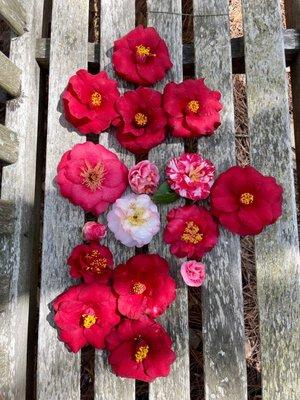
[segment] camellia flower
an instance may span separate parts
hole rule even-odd
[[[282,214],[282,198],[283,188],[276,182],[275,177],[265,176],[251,166],[243,167],[235,166],[230,168],[219,176],[211,190],[211,201],[212,213],[217,216],[221,224],[230,231],[242,235],[255,235],[260,233],[266,225],[273,224]]]
[[[75,75],[70,78],[68,85],[62,96],[65,114],[65,118],[82,134],[94,133],[99,134],[108,128],[113,120],[116,116],[116,112],[114,106],[116,100],[120,95],[116,81],[108,77],[107,73],[103,71],[94,75],[85,70],[81,69]]]
[[[184,281],[188,286],[197,287],[201,286],[205,279],[206,274],[205,273],[205,266],[203,263],[195,261],[196,260],[189,260],[191,261],[184,262],[181,267],[181,274]]]
[[[203,255],[211,250],[217,243],[219,233],[217,224],[216,224],[211,215],[205,208],[194,205],[190,205],[177,208],[170,210],[167,216],[167,220],[168,222],[164,232],[164,241],[171,245],[170,248],[171,253],[180,258],[187,257],[192,258],[201,259]]]
[[[199,154],[185,153],[178,157],[172,158],[168,163],[166,169],[166,173],[170,187],[181,196],[194,200],[206,199],[209,195],[211,186],[212,186],[214,178],[215,168],[213,164],[208,160],[204,158]]]
[[[178,137],[197,137],[205,135],[212,135],[221,123],[220,116],[220,111],[222,108],[220,101],[221,96],[220,92],[210,90],[204,83],[204,79],[195,79],[197,80],[188,79],[179,84],[172,82],[167,84],[164,90],[163,99],[164,108],[168,116],[168,123],[173,128],[172,135]]]
[[[75,145],[72,149],[64,153],[57,169],[56,181],[60,189],[61,195],[67,198],[75,205],[80,205],[84,210],[98,215],[106,210],[110,204],[120,197],[127,187],[128,175],[127,167],[120,161],[116,155],[101,145],[89,142]]]
[[[82,284],[71,287],[66,291],[57,297],[52,303],[55,313],[54,320],[59,332],[59,339],[65,343],[72,352],[77,352],[83,347],[89,344],[102,350],[105,346],[104,338],[111,332],[113,327],[119,323],[120,319],[116,307],[116,299],[109,287],[96,283],[91,284]]]
[[[138,85],[145,86],[151,85],[164,78],[166,71],[172,67],[172,63],[170,59],[168,49],[165,42],[153,27],[149,27],[145,28],[140,25],[121,38],[114,42],[114,51],[112,59],[115,70],[123,79],[130,81]]]
[[[126,92],[116,103],[116,109],[119,115],[113,122],[117,127],[117,138],[122,146],[136,154],[143,154],[164,141],[166,133],[166,127],[167,121],[165,113],[162,107],[162,97],[161,93],[150,88],[139,87],[138,89]]]
[[[114,272],[113,279],[113,287],[118,296],[118,309],[120,313],[129,318],[138,319],[144,314],[152,318],[155,318],[162,314],[171,303],[175,300],[176,294],[176,286],[175,281],[169,276],[169,266],[166,260],[156,254],[142,254],[131,257],[125,264],[119,265]]]
[[[153,236],[160,230],[160,216],[157,208],[148,195],[141,195],[129,194],[117,200],[113,205],[112,209],[107,216],[108,226],[118,240],[125,245],[129,247],[141,247],[151,241]]]
[[[99,241],[105,237],[107,232],[106,227],[105,225],[93,221],[89,221],[88,223],[87,221],[83,227],[82,232],[83,239],[88,242],[97,241]]]
[[[128,178],[130,186],[133,191],[138,194],[153,194],[156,190],[158,186],[159,180],[159,173],[158,169],[154,164],[147,160],[145,160],[140,162],[131,168],[129,172]]]
[[[99,244],[95,242],[88,244],[81,244],[76,246],[72,251],[66,263],[70,266],[70,273],[71,277],[76,279],[83,278],[86,283],[97,281],[107,283],[111,276],[114,265],[112,253],[110,251],[108,247]]]
[[[175,360],[176,356],[172,349],[172,340],[162,326],[150,319],[145,317],[140,320],[125,320],[108,335],[106,339],[107,348],[110,353],[108,359],[113,371],[117,376],[136,379],[147,382],[151,382],[158,377],[165,377],[169,375],[171,365]]]

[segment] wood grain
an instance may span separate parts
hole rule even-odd
[[[0,123],[0,160],[5,162],[6,163],[13,163],[17,161],[18,155],[18,147],[19,143],[17,138],[17,134],[4,126]]]
[[[8,201],[2,200],[0,200],[0,233],[1,235],[5,234],[9,234],[13,233],[16,218],[15,213],[15,208],[14,203]]]
[[[26,385],[27,337],[30,282],[33,268],[33,241],[35,221],[34,206],[36,158],[37,126],[39,91],[39,68],[35,60],[35,47],[36,37],[40,35],[41,28],[43,1],[23,0],[22,4],[29,17],[28,24],[29,31],[19,38],[13,37],[10,48],[10,59],[22,72],[21,80],[22,86],[22,96],[7,103],[6,118],[6,125],[8,129],[18,133],[19,145],[19,157],[17,162],[3,169],[2,182],[2,199],[15,204],[15,217],[12,235],[0,237],[0,268],[1,274],[0,285],[1,301],[0,326],[0,370],[0,397],[11,400],[25,400]]]
[[[69,353],[63,343],[57,340],[57,332],[53,325],[53,316],[49,310],[50,302],[73,283],[68,274],[66,260],[73,247],[82,241],[79,234],[84,221],[84,213],[81,208],[71,205],[69,201],[61,197],[56,186],[53,181],[55,177],[57,165],[63,153],[71,148],[77,143],[85,141],[85,137],[78,135],[63,117],[60,97],[67,84],[69,78],[80,68],[86,68],[87,64],[88,23],[89,0],[84,0],[54,0],[53,5],[51,31],[52,44],[50,55],[49,94],[45,190],[42,261],[40,298],[37,383],[37,399],[42,400],[51,400],[80,399],[80,354]]]
[[[21,85],[20,80],[21,70],[7,57],[0,51],[0,87],[10,94],[11,96],[16,97],[20,95]]]
[[[202,288],[202,311],[205,388],[205,398],[219,400],[231,399],[236,400],[246,400],[247,396],[244,345],[243,301],[242,292],[240,244],[238,237],[221,229],[219,241],[214,250],[204,257],[204,261],[207,267],[207,278]],[[214,163],[218,174],[235,164],[235,142],[233,96],[228,9],[228,0],[194,0],[194,14],[225,14],[194,19],[195,68],[196,78],[205,77],[207,85],[213,89],[221,91],[223,107],[221,126],[213,136],[198,140],[198,151]]]
[[[299,248],[297,226],[295,196],[291,158],[291,141],[287,89],[287,77],[285,67],[282,29],[279,2],[268,0],[262,2],[258,0],[243,0],[245,35],[245,47],[249,128],[252,145],[251,153],[253,165],[264,174],[275,176],[284,189],[283,215],[277,223],[267,228],[263,233],[256,237],[255,245],[256,251],[257,286],[260,319],[260,334],[261,340],[263,400],[295,400],[299,398],[300,389],[299,374],[300,368],[299,359],[299,304]]]
[[[157,234],[149,245],[149,253],[157,253],[165,258],[169,262],[171,269],[171,273],[176,280],[177,286],[177,297],[175,302],[166,312],[160,320],[167,330],[174,341],[174,347],[177,357],[176,361],[173,365],[169,377],[157,379],[149,386],[149,400],[186,400],[190,398],[189,363],[188,304],[187,289],[180,276],[179,272],[181,261],[170,254],[168,246],[163,242],[162,235],[166,220],[166,215],[169,210],[175,206],[173,203],[168,206],[164,205],[159,208],[161,218],[162,226],[159,234]],[[173,64],[173,68],[168,73],[165,79],[157,84],[155,88],[162,91],[166,83],[173,80],[178,81],[182,80],[183,75],[182,64],[182,30],[181,9],[181,0],[169,0],[162,2],[158,0],[147,0],[148,14],[148,26],[154,26],[162,37],[166,40],[170,53]],[[164,176],[165,165],[169,159],[184,152],[184,142],[180,140],[169,139],[168,141],[149,151],[149,160],[155,163],[159,169],[162,177]],[[184,201],[176,203],[176,207],[185,202]]]
[[[6,22],[15,32],[16,34],[21,35],[26,31],[26,8],[22,1],[18,0],[0,0],[0,15]]]

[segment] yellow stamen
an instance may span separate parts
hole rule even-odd
[[[150,47],[146,47],[143,45],[138,45],[140,46],[136,46],[136,52],[139,57],[145,57],[152,56],[156,56],[156,54],[152,54],[151,51]]]
[[[147,356],[149,351],[149,346],[140,346],[136,352],[135,355],[135,359],[137,363],[139,363],[143,361]]]
[[[135,294],[142,294],[146,289],[146,288],[145,284],[144,284],[140,282],[136,282],[135,284],[134,282],[133,288],[134,289],[132,289]]]
[[[192,221],[190,221],[186,223],[186,226],[183,233],[181,237],[181,239],[187,243],[196,244],[197,244],[203,240],[203,234],[198,232],[200,231],[199,227]]]
[[[131,225],[136,226],[140,226],[144,224],[146,220],[144,217],[145,211],[145,210],[146,209],[137,207],[135,204],[132,204],[131,206],[131,210],[133,210],[133,214],[126,218]]]
[[[240,198],[241,203],[242,203],[246,205],[252,204],[254,200],[254,196],[250,193],[246,192],[242,194]]]
[[[83,177],[82,183],[93,192],[101,188],[103,182],[106,174],[105,166],[101,163],[99,163],[94,167],[91,166],[86,162],[84,166],[81,167],[81,177]]]
[[[135,123],[139,126],[143,126],[147,125],[148,119],[148,118],[145,114],[141,113],[136,113],[134,119],[135,117]]]
[[[99,274],[103,273],[103,270],[105,270],[107,266],[107,260],[106,258],[101,256],[101,253],[97,250],[92,250],[91,253],[86,254],[84,258],[85,258],[86,264],[84,268],[86,271],[90,271],[94,273]]]
[[[191,169],[189,173],[189,177],[192,181],[193,182],[199,182],[201,177],[203,176],[203,171],[202,173],[201,168],[199,165],[197,168],[193,169]]]
[[[97,107],[99,107],[100,106],[102,101],[102,97],[100,93],[96,91],[94,91],[91,96],[91,102],[92,106]]]
[[[188,108],[191,112],[196,113],[197,113],[200,107],[200,105],[198,101],[196,100],[191,100],[188,104]]]
[[[96,322],[97,321],[97,317],[95,315],[87,314],[83,314],[82,317],[82,326],[87,329],[91,328]]]

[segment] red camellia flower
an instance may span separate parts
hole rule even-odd
[[[129,318],[135,319],[139,319],[142,314],[147,314],[150,318],[155,318],[162,314],[171,303],[175,300],[176,294],[176,286],[175,281],[169,276],[169,266],[165,259],[155,254],[140,254],[129,259],[126,264],[119,265],[113,274],[113,287],[118,296],[118,309],[120,313]]]
[[[282,215],[282,196],[283,190],[273,177],[263,175],[253,167],[249,166],[244,168],[237,166],[230,168],[219,176],[211,190],[211,199],[212,213],[217,216],[221,224],[230,231],[242,235],[255,235],[260,233],[266,225],[272,224]]]
[[[121,77],[138,85],[145,86],[151,85],[164,78],[166,71],[172,67],[172,63],[170,59],[168,49],[165,42],[153,27],[149,27],[145,28],[140,25],[118,40],[114,41],[114,51],[112,59],[115,70]]]
[[[164,232],[164,241],[171,245],[170,248],[171,253],[180,258],[186,257],[198,259],[201,259],[203,255],[211,250],[217,243],[219,233],[217,224],[216,224],[211,215],[205,208],[194,205],[189,205],[170,210],[167,216],[167,220],[168,222]]]
[[[144,317],[140,320],[125,320],[107,336],[106,340],[107,348],[110,353],[108,360],[111,366],[113,371],[117,376],[141,380],[147,382],[151,382],[158,377],[165,377],[169,375],[171,365],[175,360],[176,356],[171,347],[172,343],[171,339],[162,326],[150,319]]]
[[[67,262],[70,267],[70,274],[72,278],[83,278],[86,283],[90,283],[95,281],[107,283],[111,276],[114,263],[113,262],[113,257],[108,247],[99,244],[95,242],[88,244],[80,244],[73,249],[67,261]]]
[[[84,210],[98,215],[106,210],[108,206],[121,196],[127,187],[128,179],[128,171],[126,166],[120,161],[116,155],[101,145],[90,142],[76,145],[64,154],[58,166],[57,171],[56,181],[60,189],[61,195],[67,198],[75,205],[80,205]]]
[[[117,138],[122,146],[136,154],[143,154],[164,141],[166,132],[166,126],[167,120],[164,112],[162,108],[162,96],[159,92],[149,88],[141,87],[135,90],[126,92],[116,103],[116,109],[120,115],[113,123],[118,126],[117,133]]]
[[[220,117],[220,111],[222,108],[220,101],[221,96],[220,92],[210,90],[204,83],[204,79],[197,79],[195,80],[189,79],[177,84],[173,82],[167,84],[164,90],[163,99],[164,108],[168,116],[168,123],[173,128],[172,135],[178,137],[197,137],[205,135],[211,135],[219,126],[221,122]]]
[[[112,121],[116,116],[116,112],[114,108],[114,104],[116,100],[120,95],[118,90],[116,81],[108,77],[107,73],[103,71],[95,75],[91,74],[87,71],[82,69],[78,71],[75,75],[70,78],[68,85],[62,96],[63,106],[64,104],[65,117],[77,130],[83,134],[94,133],[99,134],[109,127]]]
[[[120,319],[116,307],[116,299],[110,288],[95,282],[91,284],[82,284],[71,287],[66,291],[57,297],[52,303],[55,313],[54,320],[58,328],[59,334],[59,339],[65,343],[72,352],[77,352],[84,346],[89,344],[97,348],[103,349],[105,345],[104,339],[111,331],[113,327],[119,323]]]

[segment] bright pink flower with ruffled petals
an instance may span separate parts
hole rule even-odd
[[[85,134],[92,133],[99,134],[108,128],[113,120],[116,116],[116,112],[114,106],[115,102],[120,95],[116,81],[109,78],[106,72],[102,71],[94,75],[81,68],[75,75],[70,78],[68,85],[62,96],[63,106],[64,104],[65,117],[80,133]]]
[[[91,284],[81,284],[77,286],[73,286],[56,298],[52,303],[55,313],[54,320],[58,330],[60,340],[63,341],[72,352],[77,352],[83,347],[89,344],[99,349],[105,348],[105,338],[111,331],[113,327],[119,323],[120,319],[116,307],[116,299],[109,287],[96,283]]]
[[[156,190],[158,186],[159,180],[159,173],[158,169],[154,164],[147,160],[145,160],[140,162],[134,166],[129,170],[128,180],[131,188],[135,193],[140,194],[149,194],[147,195],[153,194]]]
[[[81,206],[86,211],[98,215],[106,210],[108,206],[121,196],[127,187],[128,179],[128,172],[127,168],[119,159],[116,155],[101,145],[90,142],[75,145],[71,150],[64,153],[57,169],[56,181],[60,189],[61,195],[69,199],[73,204]]]
[[[185,153],[178,157],[172,158],[168,163],[166,169],[166,173],[170,187],[181,196],[194,200],[199,200],[207,198],[209,195],[211,186],[212,186],[214,178],[215,168],[211,161],[204,158],[199,154]]]
[[[194,260],[190,260],[190,261],[185,262],[182,264],[180,272],[185,283],[189,286],[194,287],[198,287],[202,285],[205,279],[206,274],[205,273],[205,265],[202,263],[198,262]]]
[[[106,339],[107,348],[110,354],[109,355],[108,361],[111,366],[113,371],[117,376],[136,379],[147,382],[151,382],[158,377],[165,377],[169,375],[171,364],[175,361],[176,357],[172,347],[172,341],[168,334],[162,326],[150,319],[145,317],[140,320],[125,320],[108,335]]]
[[[105,237],[107,232],[107,229],[105,225],[92,221],[87,221],[83,227],[82,232],[83,239],[88,242],[97,241],[99,241]]]

